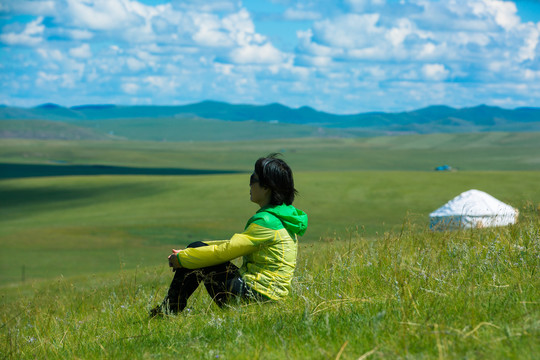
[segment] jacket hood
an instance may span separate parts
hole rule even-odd
[[[292,233],[302,236],[305,232],[307,228],[308,222],[308,218],[306,213],[299,209],[298,209],[291,205],[282,205],[277,205],[279,206],[266,207],[259,210],[260,211],[268,212],[278,218],[282,223],[286,230]]]

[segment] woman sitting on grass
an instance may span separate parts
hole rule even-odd
[[[150,315],[154,316],[164,313],[179,313],[186,307],[188,299],[202,281],[212,299],[221,307],[235,299],[262,301],[279,300],[288,295],[291,281],[296,264],[297,248],[297,235],[303,235],[307,227],[307,215],[302,211],[292,206],[296,193],[292,172],[286,162],[272,154],[267,157],[258,159],[250,179],[250,191],[251,201],[259,205],[260,209],[248,221],[243,233],[233,235],[229,240],[218,241],[194,242],[183,250],[172,250],[172,254],[168,257],[169,263],[175,273],[167,295],[163,303],[151,310]],[[229,261],[243,255],[243,263],[240,269]]]

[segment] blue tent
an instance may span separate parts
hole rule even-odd
[[[435,168],[435,171],[450,171],[452,170],[451,166],[447,165],[441,165],[443,166],[439,166]]]

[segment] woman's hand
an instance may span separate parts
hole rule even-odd
[[[177,254],[183,250],[178,250],[172,249],[172,254],[168,256],[169,263],[169,267],[173,267],[173,271],[181,267],[181,266],[178,260]]]

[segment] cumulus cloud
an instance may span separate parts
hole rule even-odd
[[[509,1],[489,0],[480,1],[472,2],[473,13],[480,16],[488,14],[493,18],[496,24],[507,30],[509,30],[516,26],[521,22],[517,14],[517,9],[514,3]]]
[[[312,29],[298,34],[300,52],[303,57],[317,57],[321,55],[321,48],[328,55],[341,59],[357,60],[408,61],[414,62],[423,60],[429,62],[436,60],[440,62],[471,61],[481,64],[483,58],[502,57],[512,57],[517,61],[531,60],[536,56],[539,40],[538,28],[533,24],[521,24],[516,14],[515,4],[502,1],[490,0],[439,2],[435,3],[417,0],[415,11],[406,17],[400,17],[399,12],[385,13],[351,13],[315,22]],[[370,1],[350,1],[351,6],[357,7]],[[455,27],[463,20],[463,24],[473,22],[474,26]]]
[[[322,16],[319,12],[310,10],[307,10],[295,8],[287,8],[283,15],[284,19],[292,21],[304,21],[308,20],[312,21],[314,20],[318,20],[322,18]]]
[[[64,56],[62,52],[57,49],[53,49],[39,48],[35,51],[43,58],[49,60],[60,62],[64,60]]]
[[[254,43],[256,44],[260,44],[266,41],[266,37],[260,34],[255,31],[255,26],[253,22],[249,13],[244,9],[239,12],[233,14],[223,19],[224,27],[231,35],[235,41],[238,45],[242,46]]]
[[[133,0],[4,0],[0,6],[0,14],[5,20],[0,33],[2,69],[11,68],[4,76],[4,84],[18,84],[0,91],[1,98],[18,100],[12,94],[26,96],[23,90],[38,85],[62,98],[62,89],[82,86],[92,99],[103,98],[145,103],[154,101],[165,103],[213,98],[237,102],[254,100],[259,103],[286,101],[290,104],[321,106],[327,111],[352,112],[359,107],[376,106],[391,109],[438,100],[442,96],[457,105],[476,101],[515,98],[516,104],[533,98],[540,90],[525,92],[518,84],[530,89],[539,78],[540,60],[540,23],[521,21],[514,2],[499,0],[462,0],[440,1],[414,0],[386,1],[382,0],[347,0],[336,2],[300,0],[288,1],[261,0],[257,5],[230,0],[173,0],[154,5]],[[276,26],[277,18],[286,22]]]
[[[193,21],[194,33],[192,37],[196,43],[203,46],[218,47],[231,47],[234,43],[231,33],[224,28],[222,20],[216,15],[212,14],[202,13],[193,16],[192,21]]]
[[[233,49],[230,54],[230,58],[233,63],[242,64],[278,64],[282,62],[284,58],[284,55],[280,51],[270,44],[268,43],[262,45],[249,45]]]
[[[77,24],[92,30],[110,30],[121,29],[139,20],[135,5],[136,3],[126,0],[96,0],[92,1],[72,0],[66,0],[67,9],[67,13],[70,17],[73,24]]]
[[[93,37],[93,33],[87,30],[75,29],[67,29],[66,32],[72,40],[88,40],[92,38]]]
[[[50,16],[54,15],[57,9],[55,1],[49,0],[4,0],[0,5],[0,12],[3,12],[7,14],[18,13],[39,16]]]
[[[315,23],[314,28],[314,34],[316,41],[322,44],[334,47],[351,48],[360,48],[375,43],[382,33],[383,34],[384,30],[377,26],[380,16],[379,14],[347,14],[334,19],[328,19]]]
[[[69,53],[70,55],[77,58],[89,58],[93,55],[92,54],[90,47],[88,44],[82,44],[81,46],[69,49]]]
[[[233,12],[237,10],[237,2],[229,0],[206,0],[203,2],[199,0],[174,0],[171,2],[175,5],[173,6],[183,9],[192,11],[212,13],[210,12]]]
[[[520,26],[523,40],[518,52],[518,61],[522,62],[528,60],[535,60],[539,51],[540,33],[540,21],[536,28],[533,24]]]
[[[371,9],[372,7],[376,7],[384,5],[387,2],[384,0],[345,0],[345,3],[349,6],[352,11],[357,12],[364,12]]]
[[[139,85],[138,85],[134,83],[123,83],[122,85],[122,89],[125,93],[130,94],[135,94],[137,93],[139,89]]]
[[[136,72],[146,68],[146,66],[145,62],[139,60],[139,59],[132,57],[130,57],[126,59],[126,63],[129,69]]]
[[[0,35],[0,40],[4,43],[9,45],[35,46],[39,44],[43,41],[43,34],[46,27],[42,24],[43,20],[43,17],[38,17],[37,19],[27,24],[21,32],[13,32],[7,31]]]
[[[449,72],[445,67],[444,65],[440,64],[425,64],[422,68],[422,72],[426,79],[434,81],[440,81],[444,80],[448,77],[449,73]]]

